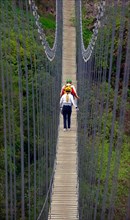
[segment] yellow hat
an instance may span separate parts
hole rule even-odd
[[[66,92],[71,92],[71,87],[67,86],[65,89]]]

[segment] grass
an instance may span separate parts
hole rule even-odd
[[[54,17],[50,15],[46,16],[48,17],[40,17],[40,19],[39,20],[45,30],[55,30],[55,26],[56,28]]]
[[[47,15],[45,16],[47,17],[40,17],[40,18],[39,20],[42,26],[44,31],[45,31],[46,36],[46,40],[47,40],[51,48],[53,46],[54,42],[55,36],[56,22],[54,16],[50,14],[49,14]]]

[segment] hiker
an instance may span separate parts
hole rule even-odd
[[[78,99],[79,99],[79,95],[78,97],[75,87],[72,83],[72,80],[68,79],[70,80],[66,80],[66,84],[62,87],[60,95],[60,98],[65,92],[65,88],[69,86],[71,87],[71,94]]]
[[[71,90],[70,86],[69,86],[65,88],[65,93],[60,99],[60,107],[62,111],[63,117],[64,131],[68,130],[67,129],[67,127],[69,131],[71,127],[70,128],[71,124],[71,120],[72,106],[73,105],[75,106],[76,110],[78,110],[77,106],[74,101],[73,95],[71,94]]]

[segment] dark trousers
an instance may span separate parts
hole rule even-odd
[[[65,105],[67,106],[63,106],[63,120],[64,128],[70,128],[71,122],[71,118],[72,108],[73,107],[69,106]]]

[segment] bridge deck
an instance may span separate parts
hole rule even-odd
[[[61,115],[60,120],[59,133],[57,149],[56,167],[52,197],[51,207],[50,209],[49,220],[78,220],[78,192],[77,169],[77,126],[76,124],[77,120],[76,113],[75,109],[73,109],[71,121],[71,131],[63,132],[63,120]],[[74,17],[75,4],[75,0],[64,0],[63,3],[63,72],[63,85],[67,78],[71,78],[74,84],[76,85],[76,50],[75,39],[76,33],[75,28],[72,21]]]

